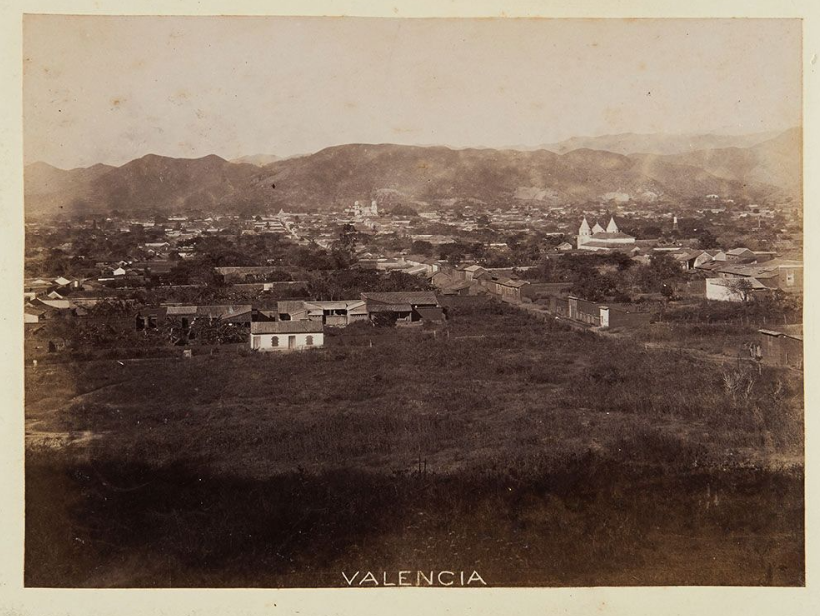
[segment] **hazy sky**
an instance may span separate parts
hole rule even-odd
[[[801,124],[800,22],[796,20],[560,20],[219,17],[77,17],[27,16],[24,23],[24,130],[26,163],[42,160],[66,169],[101,162],[118,165],[148,153],[193,158],[214,153],[227,158],[259,153],[285,155],[310,152],[341,143],[386,143],[491,147],[546,144],[574,136],[629,132],[703,133],[743,133],[783,129]]]

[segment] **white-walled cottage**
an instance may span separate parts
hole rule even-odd
[[[305,320],[303,321],[263,321],[251,323],[250,344],[252,350],[267,351],[283,351],[304,350],[323,346],[324,338],[323,323]]]

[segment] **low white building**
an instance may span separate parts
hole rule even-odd
[[[732,278],[707,278],[705,287],[706,291],[705,295],[707,300],[741,302],[748,301],[754,294],[770,290],[755,278],[745,277],[734,277]]]
[[[324,339],[323,326],[322,322],[304,321],[262,321],[251,323],[250,344],[252,350],[267,351],[285,351],[304,350],[323,346]]]

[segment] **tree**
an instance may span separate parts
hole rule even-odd
[[[349,223],[345,223],[340,230],[338,241],[334,245],[332,253],[339,269],[343,269],[349,267],[355,260],[355,253],[358,236],[358,234],[354,226]]]
[[[433,251],[433,244],[427,241],[421,240],[417,240],[412,242],[411,249],[412,253],[421,255],[428,256],[432,255]]]
[[[661,253],[651,255],[649,266],[656,274],[661,281],[674,280],[681,278],[682,274],[682,269],[676,260],[668,254]]]
[[[574,282],[571,291],[574,294],[584,299],[596,302],[605,300],[617,293],[617,288],[614,280],[611,276],[599,274],[595,269],[589,268],[580,272],[579,276]]]
[[[751,280],[751,279],[743,277],[739,277],[737,278],[729,278],[725,279],[727,287],[732,293],[740,297],[741,301],[745,303],[748,302],[751,297],[754,290],[754,285]]]
[[[566,235],[567,234],[561,234],[551,234],[546,237],[544,241],[547,246],[554,247],[572,239]]]
[[[642,228],[638,233],[638,237],[642,239],[649,238],[651,239],[658,238],[662,235],[662,230],[659,226],[655,225],[650,225]]]
[[[374,314],[372,320],[373,324],[377,327],[395,327],[397,320],[397,314],[394,312],[379,312]]]
[[[470,247],[462,242],[452,242],[450,243],[439,245],[439,258],[446,260],[453,266],[459,265],[469,251]]]
[[[614,252],[611,256],[612,260],[617,267],[619,271],[623,271],[627,270],[632,267],[635,263],[626,253],[620,252]]]
[[[698,243],[700,249],[705,250],[719,247],[718,246],[718,241],[716,237],[712,232],[707,229],[704,229],[699,232],[697,237]]]
[[[418,213],[415,209],[410,206],[402,204],[399,204],[392,208],[391,215],[395,216],[399,216],[418,217]]]

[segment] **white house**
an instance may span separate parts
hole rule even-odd
[[[732,277],[734,278],[706,278],[705,296],[707,300],[723,301],[742,302],[747,300],[755,293],[768,290],[768,288],[755,278]]]
[[[250,343],[251,349],[262,351],[288,351],[309,349],[323,346],[324,336],[322,323],[310,321],[268,321],[268,322],[251,322]]]

